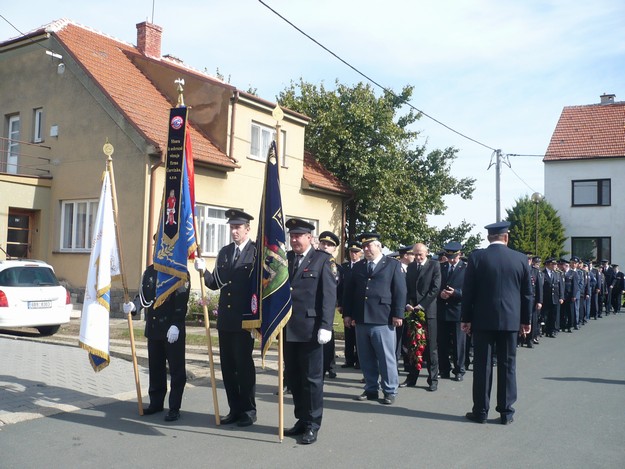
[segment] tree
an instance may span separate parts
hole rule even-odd
[[[506,209],[507,215],[507,220],[511,223],[509,239],[509,247],[522,252],[531,252],[544,259],[551,257],[559,258],[568,253],[564,249],[564,243],[566,239],[564,228],[556,210],[544,199],[537,204],[531,200],[528,195],[516,201],[514,208]],[[536,210],[538,210],[538,223],[536,223]],[[536,240],[538,240],[538,249],[536,250]]]
[[[278,97],[279,104],[311,117],[306,133],[306,147],[328,170],[351,186],[355,195],[348,203],[347,212],[348,238],[354,238],[357,233],[368,230],[375,230],[381,234],[383,243],[392,249],[404,244],[436,238],[436,231],[427,225],[427,215],[442,214],[446,208],[444,195],[457,195],[466,199],[470,198],[474,189],[474,180],[469,178],[457,179],[451,175],[451,163],[456,157],[457,150],[452,147],[427,153],[424,145],[417,145],[418,132],[409,128],[421,117],[412,110],[399,115],[404,105],[410,98],[413,88],[406,85],[398,95],[387,91],[377,98],[371,86],[361,83],[351,87],[336,82],[335,90],[328,90],[322,84],[318,87],[300,79],[299,83],[292,82]]]

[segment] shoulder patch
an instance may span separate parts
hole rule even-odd
[[[336,263],[334,257],[331,257],[329,261],[332,273],[337,280],[338,282],[338,271]]]

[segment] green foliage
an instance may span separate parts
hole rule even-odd
[[[530,252],[539,256],[544,260],[549,257],[561,257],[568,253],[563,249],[566,238],[564,228],[556,210],[544,199],[537,204],[531,200],[528,195],[517,201],[514,207],[506,210],[507,214],[507,221],[511,222],[509,241],[510,247],[521,252]],[[538,249],[536,249],[536,240],[538,240]]]
[[[206,304],[208,309],[209,321],[214,321],[217,317],[217,310],[219,299],[219,292],[213,292],[207,289],[205,298],[203,299],[200,294],[194,291],[191,292],[188,303],[187,315],[186,319],[190,321],[197,321],[202,322],[204,319],[203,305]]]
[[[436,231],[427,225],[427,216],[431,214],[443,214],[446,208],[444,195],[458,195],[465,199],[471,198],[475,181],[469,178],[457,179],[452,175],[451,163],[456,157],[457,149],[451,148],[426,152],[425,145],[417,145],[418,132],[409,128],[421,117],[412,110],[402,114],[404,103],[410,99],[413,88],[406,85],[398,95],[386,92],[377,97],[370,86],[362,83],[349,87],[336,82],[334,91],[326,89],[323,84],[316,86],[300,79],[299,83],[291,82],[290,86],[279,94],[278,101],[281,105],[309,116],[311,120],[306,131],[306,148],[332,173],[350,185],[355,194],[347,206],[347,228],[350,239],[362,231],[375,230],[381,234],[383,243],[391,249],[420,240],[432,239],[438,236]]]
[[[483,240],[481,234],[473,235],[469,234],[473,226],[464,220],[459,226],[453,227],[449,224],[440,230],[432,230],[429,236],[425,238],[425,244],[429,246],[432,253],[435,253],[441,250],[444,245],[451,241],[460,241],[463,245],[462,254],[468,255],[481,244]]]

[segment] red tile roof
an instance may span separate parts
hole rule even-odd
[[[568,106],[564,108],[553,134],[545,156],[544,161],[625,157],[625,101],[608,104],[598,104],[579,106]]]
[[[351,195],[354,193],[348,185],[336,177],[319,162],[314,157],[310,152],[306,151],[304,153],[304,171],[303,176],[304,180],[313,187],[326,190],[344,195]]]
[[[169,112],[172,104],[134,64],[131,59],[132,55],[139,53],[136,47],[77,24],[64,20],[60,20],[50,25],[46,30],[55,35],[77,62],[83,66],[86,72],[142,135],[162,151],[166,148]],[[191,137],[193,144],[194,158],[202,162],[230,169],[238,167],[225,153],[220,150],[204,135],[191,126]],[[171,67],[173,62],[167,61],[167,65]],[[189,71],[181,66],[181,70]]]

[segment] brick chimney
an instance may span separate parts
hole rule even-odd
[[[162,27],[149,23],[146,21],[136,25],[137,31],[137,47],[140,53],[148,57],[159,59],[161,58],[161,45]]]
[[[615,94],[609,94],[605,93],[601,95],[600,98],[601,99],[600,104],[614,104],[615,96]]]

